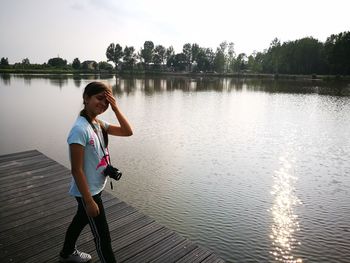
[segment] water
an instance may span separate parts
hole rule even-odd
[[[180,234],[214,251],[229,262],[349,262],[350,254],[350,139],[350,96],[341,96],[348,92],[344,83],[336,84],[296,81],[238,80],[223,78],[118,78],[107,76],[102,80],[111,84],[119,105],[133,126],[134,136],[125,138],[119,137],[110,138],[110,147],[112,162],[123,171],[123,178],[115,186],[114,194]],[[4,154],[32,149],[37,149],[69,168],[66,140],[67,135],[82,106],[82,93],[85,85],[100,76],[49,76],[3,75],[0,80],[1,122],[0,154]],[[100,117],[113,123],[113,113],[109,110]]]

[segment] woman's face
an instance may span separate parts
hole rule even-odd
[[[103,92],[97,94],[90,97],[87,97],[85,101],[85,106],[87,111],[96,116],[106,111],[109,105],[105,95],[105,94],[104,90]]]

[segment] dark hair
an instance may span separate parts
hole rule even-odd
[[[95,81],[90,83],[85,87],[83,94],[84,106],[85,104],[85,96],[91,97],[97,94],[108,90],[108,87],[105,83]],[[104,141],[107,148],[108,144],[108,136],[107,131],[106,131],[104,126],[102,125],[100,121],[98,121],[100,124],[102,130]],[[84,109],[80,111],[80,116],[85,117],[88,122],[91,123],[92,123],[87,113],[86,114],[85,106]]]
[[[90,97],[97,94],[108,90],[108,86],[104,83],[95,81],[90,83],[85,87],[83,94],[83,100],[85,96],[86,96]]]

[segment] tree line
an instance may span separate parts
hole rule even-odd
[[[19,70],[49,70],[56,71],[54,70],[67,71],[72,71],[91,72],[102,71],[113,72],[113,65],[105,61],[97,62],[93,60],[88,60],[80,62],[79,58],[75,58],[72,63],[68,63],[65,59],[58,57],[50,58],[47,63],[39,64],[31,64],[28,58],[24,58],[21,63],[15,63],[12,65],[9,64],[8,58],[2,57],[0,61],[0,69]]]
[[[243,53],[236,54],[234,48],[234,43],[223,41],[215,51],[210,48],[201,47],[197,44],[185,43],[181,52],[176,54],[172,46],[166,48],[161,45],[156,45],[151,41],[145,41],[143,46],[137,54],[133,46],[127,46],[123,49],[119,44],[110,43],[106,51],[107,60],[113,62],[116,68],[120,70],[149,69],[164,71],[210,72],[225,73],[245,72],[279,74],[333,74],[350,75],[350,32],[343,32],[338,34],[333,34],[323,43],[312,37],[306,37],[298,40],[281,43],[277,38],[272,41],[269,47],[262,52],[254,52],[250,55]]]
[[[175,53],[173,46],[167,48],[162,45],[156,45],[151,41],[145,41],[143,47],[137,52],[133,46],[122,47],[119,43],[111,43],[106,50],[107,62],[85,61],[81,63],[76,57],[70,65],[62,58],[52,58],[42,65],[32,65],[27,58],[22,60],[22,63],[15,63],[12,68],[55,68],[79,70],[99,70],[112,72],[114,69],[121,72],[139,71],[166,72],[216,73],[224,74],[229,73],[244,72],[278,74],[319,74],[350,75],[350,31],[330,35],[324,43],[312,37],[307,37],[293,41],[282,42],[275,37],[268,48],[261,52],[254,52],[250,55],[243,53],[235,54],[234,43],[225,41],[218,46],[215,51],[211,48],[201,47],[195,43],[188,43],[184,44],[181,52]],[[2,57],[0,63],[0,67],[10,67],[7,58]],[[114,63],[114,68],[109,62]]]

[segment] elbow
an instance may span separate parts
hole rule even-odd
[[[133,134],[133,132],[130,128],[130,132],[129,130],[126,136],[132,136]]]
[[[124,136],[128,136],[128,137],[133,135],[133,131],[131,127],[129,127],[129,128],[124,130]]]

